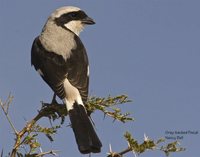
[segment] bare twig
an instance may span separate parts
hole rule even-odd
[[[10,95],[9,95],[6,101],[6,102],[3,103],[0,99],[0,105],[9,123],[15,134],[16,136],[18,133],[18,132],[14,126],[11,120],[11,119],[8,114],[8,109],[11,103],[12,103],[13,97]]]

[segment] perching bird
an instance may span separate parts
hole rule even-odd
[[[90,119],[87,114],[84,104],[86,103],[88,96],[89,74],[89,67],[87,54],[84,46],[79,37],[79,34],[83,29],[85,25],[91,25],[96,23],[91,18],[86,15],[86,13],[79,8],[70,6],[66,6],[58,9],[53,12],[48,19],[40,35],[36,37],[33,43],[31,53],[31,62],[34,66],[36,70],[55,93],[66,105],[69,115],[71,123],[72,128],[75,136],[78,147],[80,152],[84,154],[91,153],[97,153],[101,151],[102,144],[97,135],[94,129]]]

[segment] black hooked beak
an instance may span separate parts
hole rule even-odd
[[[93,19],[89,17],[86,17],[80,21],[84,24],[91,25],[95,24],[94,20]]]

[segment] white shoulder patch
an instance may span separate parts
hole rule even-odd
[[[36,71],[40,74],[38,75],[44,76],[43,71],[42,73],[41,69],[39,69]]]
[[[87,75],[88,77],[90,73],[89,66],[88,64],[87,71]]]

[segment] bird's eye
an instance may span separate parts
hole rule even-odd
[[[77,15],[76,13],[70,13],[70,17],[74,18],[78,16]]]

